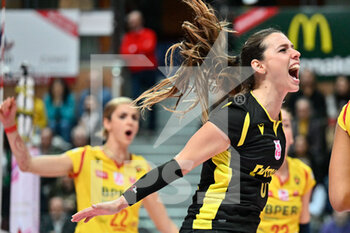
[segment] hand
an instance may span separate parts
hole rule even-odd
[[[85,223],[89,221],[91,219],[96,216],[103,215],[110,215],[118,213],[120,211],[125,208],[129,206],[127,202],[123,196],[122,196],[116,200],[108,202],[100,203],[96,204],[91,207],[84,209],[73,215],[71,221],[74,222],[78,222],[82,220],[82,219],[86,219],[84,221]]]
[[[12,126],[17,123],[16,122],[15,120],[17,108],[16,106],[16,102],[14,97],[9,97],[11,98],[7,98],[0,106],[0,120],[3,124],[5,129]]]

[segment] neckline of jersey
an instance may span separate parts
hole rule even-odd
[[[263,106],[255,96],[251,90],[250,93],[255,100],[260,106],[264,111],[265,113],[268,117],[271,122],[275,125],[277,123],[283,122],[282,121],[281,111],[280,110],[279,116],[279,120],[276,120],[278,121],[272,119],[269,114],[265,107]]]
[[[125,163],[125,161],[130,161],[130,163],[133,159],[134,155],[133,153],[130,153],[130,160],[126,160],[122,162],[124,163],[120,164],[118,164],[117,161],[114,160],[107,155],[104,150],[102,146],[99,146],[100,149],[103,155],[106,159],[112,160],[119,170]]]
[[[279,178],[281,177],[276,174],[276,176],[278,179],[280,183],[280,185],[281,187],[285,185],[290,179],[290,158],[287,154],[285,157],[285,159],[287,159],[288,175],[285,181],[284,182]]]

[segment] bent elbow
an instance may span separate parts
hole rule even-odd
[[[330,189],[329,194],[329,196],[330,202],[334,210],[341,212],[350,210],[350,192],[344,192],[331,191]]]

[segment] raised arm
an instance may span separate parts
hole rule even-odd
[[[159,197],[157,193],[153,193],[145,198],[143,203],[150,217],[156,226],[159,231],[163,233],[178,233],[179,231],[177,227],[168,216],[165,206],[159,201]]]
[[[72,221],[77,222],[83,219],[87,222],[94,216],[114,214],[138,201],[152,193],[157,191],[174,180],[186,174],[199,165],[210,158],[228,149],[230,141],[226,134],[211,122],[207,122],[193,135],[184,148],[175,158],[167,163],[152,170],[139,180],[127,191],[121,197],[114,201],[98,204],[83,210],[73,215]]]
[[[18,165],[21,171],[34,173],[41,176],[52,177],[67,175],[71,171],[73,170],[73,165],[69,157],[63,154],[64,155],[32,157],[29,152],[24,142],[18,132],[16,127],[16,123],[15,118],[17,109],[15,99],[12,97],[6,99],[0,106],[0,120],[4,127],[12,152],[16,159]]]
[[[337,211],[343,211],[350,210],[350,138],[348,134],[337,124],[335,134],[330,163],[329,172],[329,193],[330,201],[333,207]]]

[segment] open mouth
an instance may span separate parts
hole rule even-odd
[[[131,130],[128,130],[124,133],[128,136],[131,136],[132,132]]]
[[[290,67],[288,73],[289,71],[289,75],[293,77],[295,79],[299,79],[299,71],[300,65],[298,64],[296,64]]]

